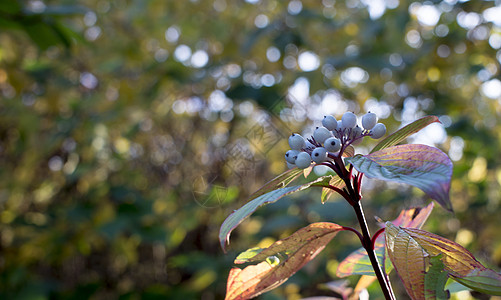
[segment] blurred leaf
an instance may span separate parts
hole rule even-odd
[[[409,184],[417,187],[424,191],[428,196],[435,200],[447,210],[452,211],[452,206],[450,202],[449,195],[450,183],[452,175],[452,163],[448,156],[437,148],[418,144],[403,145],[395,146],[378,151],[365,156],[359,155],[346,159],[349,163],[353,164],[356,169],[371,178]]]
[[[398,217],[395,220],[391,221],[393,225],[408,228],[416,228],[420,229],[424,224],[430,215],[434,207],[434,203],[430,202],[426,207],[421,208],[419,207],[402,210]],[[385,237],[382,234],[381,237]],[[383,225],[385,224],[380,224]]]
[[[62,44],[67,47],[69,47],[70,43],[68,39],[64,34],[60,28],[58,24],[49,24],[40,22],[34,23],[36,24],[26,23],[24,25],[24,29],[26,32],[37,45],[40,49],[45,50],[51,46]]]
[[[340,263],[336,272],[337,276],[342,278],[351,275],[361,275],[376,276],[366,250],[362,248],[360,248],[353,252]],[[379,262],[384,262],[384,244],[377,243],[375,248],[377,257]],[[385,268],[388,274],[392,269],[391,263],[387,260]]]
[[[248,266],[243,269],[237,268],[233,268],[230,272],[227,284],[227,288],[226,299],[249,299],[257,296],[278,286],[284,282],[315,257],[332,239],[336,235],[338,231],[344,230],[343,227],[333,223],[321,222],[323,223],[314,223],[297,231],[287,238],[277,241],[269,247],[260,251],[253,250],[244,252],[244,255],[241,254],[235,263],[254,263],[258,262],[258,264]],[[251,253],[257,253],[252,257]]]
[[[426,116],[411,123],[398,130],[392,134],[388,136],[381,141],[372,149],[370,153],[374,153],[375,152],[398,144],[413,134],[418,132],[423,128],[435,122],[439,122],[438,117],[434,116]]]
[[[362,291],[367,289],[373,282],[377,280],[377,277],[375,276],[362,275],[358,281],[353,292],[351,297],[348,299],[360,299],[360,297],[359,296]]]
[[[50,5],[46,6],[42,14],[44,15],[61,16],[78,15],[82,15],[90,11],[87,7],[80,5]]]
[[[18,0],[3,0],[1,1],[0,2],[0,12],[10,14],[16,14],[20,12],[21,12],[22,7]]]

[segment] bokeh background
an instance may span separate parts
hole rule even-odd
[[[347,226],[358,227],[349,206],[335,196],[322,206],[319,191],[309,190],[260,209],[232,234],[229,254],[222,254],[217,235],[224,218],[245,203],[247,196],[286,168],[283,156],[288,147],[287,138],[293,131],[308,135],[327,113],[339,117],[348,110],[358,114],[374,111],[391,132],[423,115],[438,115],[442,123],[431,125],[409,141],[433,145],[448,153],[454,163],[451,199],[455,213],[449,213],[437,206],[424,228],[466,246],[482,263],[498,271],[501,267],[501,160],[500,156],[501,108],[501,1],[321,0],[317,1],[237,0],[145,1],[133,0],[31,1],[1,0],[0,5],[0,299],[223,299],[227,276],[236,255],[247,248],[266,245],[314,221],[331,221]],[[259,299],[296,299],[317,295],[337,296],[322,284],[338,279],[334,273],[339,262],[359,246],[354,235],[341,232],[326,250],[287,282]],[[405,208],[429,203],[421,191],[407,186],[365,180],[364,203],[372,230],[377,229],[373,215],[389,221]],[[462,291],[455,299],[496,299]],[[368,289],[372,299],[382,299],[377,283]],[[356,151],[362,153],[375,143],[366,140]],[[406,299],[398,281],[393,282],[400,299]],[[347,278],[353,287],[358,278]]]

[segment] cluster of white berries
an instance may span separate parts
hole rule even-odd
[[[304,169],[310,166],[313,160],[316,164],[321,164],[331,158],[341,155],[348,145],[360,143],[365,136],[369,136],[374,139],[378,139],[385,135],[386,131],[385,125],[377,122],[378,120],[376,114],[369,112],[362,117],[361,122],[362,127],[357,125],[357,116],[352,112],[346,112],[339,121],[332,116],[325,116],[322,122],[323,127],[317,127],[310,139],[304,139],[301,135],[294,133],[289,137],[288,141],[291,149],[286,152],[285,157],[288,167],[291,168],[296,167]]]

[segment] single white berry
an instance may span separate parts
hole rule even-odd
[[[347,112],[343,114],[342,119],[342,127],[347,129],[355,127],[357,123],[357,119],[356,115],[352,112]]]
[[[382,137],[386,134],[386,128],[384,124],[382,123],[377,123],[374,127],[370,132],[371,137],[374,139],[378,139]]]
[[[305,146],[305,142],[304,138],[300,135],[296,133],[294,133],[289,137],[288,142],[290,147],[294,150],[300,150]]]
[[[343,121],[339,120],[337,122],[337,128],[338,130],[342,130],[343,129],[342,122]]]
[[[353,128],[352,127],[351,135],[351,139],[355,139],[360,137],[362,134],[362,128],[357,125]]]
[[[330,137],[332,138],[328,138],[324,143],[324,146],[327,151],[331,152],[335,152],[339,151],[341,147],[341,143],[340,140],[334,137]]]
[[[378,119],[375,113],[368,112],[368,113],[363,116],[362,119],[362,124],[363,128],[367,130],[371,130],[376,124],[378,120]]]
[[[294,164],[298,154],[299,154],[300,151],[296,150],[288,150],[285,155],[285,158],[288,163]]]
[[[304,152],[300,152],[297,157],[295,163],[298,168],[303,169],[304,169],[310,166],[311,162],[311,157],[308,153]]]
[[[318,176],[324,176],[330,174],[328,173],[333,174],[332,168],[331,170],[328,166],[322,165],[315,165],[313,169],[314,173]]]
[[[313,137],[317,143],[322,143],[327,139],[333,135],[331,133],[327,128],[323,127],[317,127],[314,132],[313,135]]]
[[[327,159],[327,150],[323,147],[317,147],[312,151],[311,156],[312,160],[316,163],[319,164],[323,162]]]
[[[326,116],[324,116],[324,118],[322,121],[322,125],[329,130],[331,130],[331,131],[336,129],[338,124],[337,120],[332,116],[330,115]]]

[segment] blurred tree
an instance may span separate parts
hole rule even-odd
[[[501,4],[497,1],[437,1],[417,2],[392,0],[306,1],[249,0],[245,1],[152,1],[98,0],[80,1],[2,0],[0,10],[0,296],[7,299],[55,298],[182,298],[222,299],[227,273],[235,253],[252,244],[269,243],[285,228],[293,231],[309,222],[328,219],[347,226],[355,222],[344,203],[333,200],[321,206],[318,194],[302,194],[264,209],[234,233],[233,254],[223,255],[218,245],[217,230],[225,216],[263,183],[285,169],[282,158],[287,146],[286,138],[292,131],[308,134],[325,114],[340,115],[349,109],[357,113],[371,110],[394,129],[425,114],[439,115],[444,126],[431,126],[413,141],[434,144],[446,151],[456,163],[452,191],[455,216],[436,211],[425,228],[464,244],[490,267],[501,267],[500,199],[501,163],[499,156],[501,97],[500,65],[501,57]],[[261,298],[268,299],[326,294],[318,285],[334,279],[335,265],[358,245],[347,236],[291,279],[288,284]],[[384,190],[386,185],[377,183],[364,193],[369,211],[385,219],[393,219],[402,208],[425,203],[424,194],[410,188]]]

